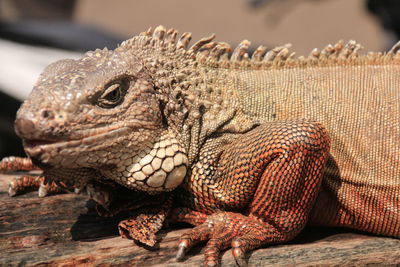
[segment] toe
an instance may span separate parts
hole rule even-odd
[[[182,235],[179,242],[177,256],[176,254],[176,259],[180,261],[183,260],[184,257],[187,251],[192,247],[202,241],[208,240],[209,239],[211,234],[212,234],[212,228],[207,224],[202,224],[200,225],[195,227],[188,232]]]

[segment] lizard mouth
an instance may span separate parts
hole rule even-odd
[[[31,157],[39,158],[43,153],[50,152],[54,155],[58,153],[61,149],[68,148],[83,146],[87,146],[93,144],[102,144],[105,140],[109,140],[120,136],[128,132],[130,128],[128,127],[115,127],[114,129],[110,129],[110,127],[100,128],[92,129],[84,133],[71,135],[63,140],[43,139],[27,139],[23,140],[24,148],[27,154]]]
[[[24,140],[24,147],[27,148],[32,148],[43,145],[48,145],[52,144],[57,143],[57,141],[43,140],[35,139],[31,139],[33,140]]]

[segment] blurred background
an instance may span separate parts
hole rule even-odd
[[[356,40],[364,46],[364,51],[384,51],[400,38],[400,1],[396,0],[215,0],[192,1],[188,0],[149,0],[145,1],[119,0],[0,0],[0,158],[10,155],[24,155],[19,139],[14,133],[13,124],[15,114],[20,104],[28,95],[38,76],[47,64],[63,58],[79,58],[84,51],[107,47],[112,49],[121,41],[159,24],[177,29],[181,32],[189,31],[193,33],[193,41],[216,32],[218,40],[228,42],[233,46],[245,38],[251,41],[254,48],[261,44],[271,47],[292,42],[294,51],[299,55],[306,55],[315,47],[322,48],[330,43],[335,43],[339,40]]]

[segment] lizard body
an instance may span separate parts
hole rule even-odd
[[[321,51],[314,50],[308,58],[294,58],[287,45],[267,51],[263,45],[256,49],[251,58],[246,52],[250,44],[246,39],[232,53],[226,43],[212,41],[214,36],[203,38],[188,49],[191,34],[185,33],[176,41],[177,31],[159,26],[127,41],[112,52],[106,49],[89,52],[80,60],[66,60],[55,63],[46,68],[29,97],[18,112],[15,128],[24,141],[25,150],[35,164],[43,169],[46,178],[68,186],[81,188],[91,183],[113,181],[125,187],[153,195],[163,194],[164,203],[153,210],[154,215],[136,214],[134,218],[119,224],[122,236],[153,244],[145,238],[147,230],[151,235],[159,230],[167,217],[197,225],[181,239],[177,258],[181,259],[187,250],[200,241],[207,240],[205,265],[218,265],[220,250],[230,247],[239,265],[245,265],[244,252],[265,244],[290,240],[300,232],[307,222],[329,226],[345,226],[377,234],[400,237],[400,142],[399,114],[400,54],[397,45],[386,54],[376,53],[361,56],[356,53],[361,46],[353,42],[328,46]],[[93,197],[106,209],[112,192],[90,189]]]

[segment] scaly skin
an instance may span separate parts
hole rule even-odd
[[[183,192],[179,195],[191,210],[187,210],[189,216],[192,209],[211,216],[199,216],[205,219],[204,224],[196,218],[188,218],[185,212],[179,211],[174,219],[190,223],[198,226],[181,238],[178,259],[181,259],[186,249],[201,241],[209,240],[206,247],[206,265],[214,266],[219,264],[219,254],[221,250],[230,247],[238,263],[243,263],[246,252],[264,244],[288,241],[294,237],[304,228],[310,211],[315,200],[322,177],[324,166],[329,154],[329,138],[322,126],[315,123],[296,121],[276,122],[263,125],[233,139],[229,138],[218,143],[212,142],[207,142],[201,152],[201,157],[192,170],[192,176],[184,185]],[[220,146],[222,151],[221,155],[214,155]],[[215,171],[211,175],[204,172],[210,169]],[[228,210],[237,212],[218,212],[218,210]],[[229,143],[221,146],[227,139]]]
[[[47,67],[17,114],[16,130],[23,140],[25,149],[34,164],[42,168],[47,179],[70,188],[89,188],[89,193],[99,204],[99,212],[104,215],[111,215],[122,210],[134,210],[132,218],[120,224],[121,235],[149,244],[155,244],[155,234],[168,216],[173,220],[187,222],[197,226],[181,238],[177,259],[182,259],[189,247],[207,239],[205,265],[220,265],[220,251],[231,246],[238,265],[246,265],[245,253],[261,245],[290,240],[300,232],[307,222],[321,225],[350,227],[377,234],[400,237],[400,217],[399,213],[400,177],[399,113],[400,56],[398,44],[386,54],[372,53],[365,56],[356,55],[361,46],[352,41],[345,45],[340,42],[321,51],[313,50],[309,57],[294,58],[287,44],[268,51],[262,46],[256,49],[250,59],[246,51],[250,44],[246,39],[229,56],[230,48],[226,43],[212,41],[213,36],[202,39],[189,48],[190,34],[185,32],[176,42],[177,31],[160,26],[124,42],[115,51],[99,50],[88,52],[81,60],[62,60]],[[112,201],[115,189],[114,182],[133,191],[131,198]],[[148,207],[138,207],[129,204],[141,199],[144,193],[147,197]],[[160,194],[168,194],[164,205],[157,205]]]

